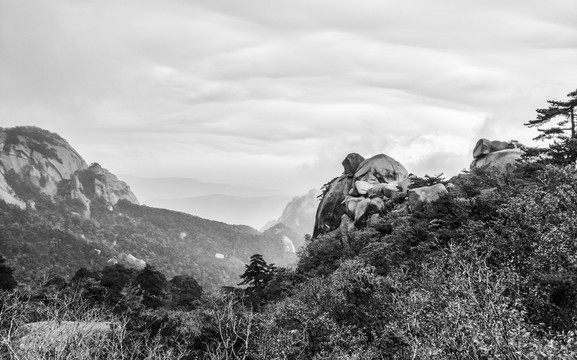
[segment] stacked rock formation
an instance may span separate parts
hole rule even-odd
[[[443,184],[436,184],[432,186],[410,189],[411,182],[407,171],[404,166],[394,159],[384,154],[380,154],[367,159],[356,153],[350,153],[342,162],[344,169],[343,174],[325,185],[323,194],[317,210],[313,238],[317,238],[320,234],[340,228],[346,245],[351,229],[363,227],[369,217],[380,216],[384,213],[387,203],[392,203],[396,213],[403,214],[422,210],[423,206],[436,200],[447,191]]]
[[[483,138],[477,142],[473,151],[473,155],[474,159],[470,166],[471,169],[486,166],[500,168],[504,168],[509,164],[514,164],[517,160],[521,158],[522,150],[516,147],[514,142],[493,141]]]

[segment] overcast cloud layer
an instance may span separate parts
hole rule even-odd
[[[35,125],[63,135],[89,162],[96,161],[113,172],[149,177],[182,176],[208,181],[282,188],[295,194],[319,187],[342,171],[340,161],[351,151],[367,157],[386,152],[417,175],[444,173],[450,177],[469,165],[474,144],[480,137],[527,142],[537,134],[523,126],[548,99],[562,99],[577,86],[577,0],[526,1],[448,1],[244,0],[147,0],[129,1],[107,0],[0,0],[0,126]]]

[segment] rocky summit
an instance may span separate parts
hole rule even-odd
[[[307,234],[311,234],[314,227],[315,212],[318,205],[318,201],[317,197],[321,194],[318,190],[312,188],[306,195],[295,197],[288,203],[280,217],[276,220],[271,221],[264,225],[261,231],[264,231],[281,223],[288,227],[298,234],[300,240]]]
[[[431,182],[414,181],[417,177],[411,177],[403,165],[386,154],[379,154],[367,159],[356,153],[350,153],[342,162],[344,170],[342,174],[324,185],[321,199],[316,211],[313,239],[322,234],[339,229],[346,240],[351,231],[364,226],[382,216],[387,212],[392,212],[396,214],[405,215],[422,211],[428,204],[432,203],[448,193],[446,185],[455,186],[449,182],[444,182],[440,180]],[[507,165],[515,163],[521,156],[523,152],[516,142],[491,141],[486,139],[480,139],[476,144],[473,151],[474,159],[470,169],[489,167],[497,171],[505,169]]]
[[[519,159],[521,158],[522,152],[515,142],[493,141],[483,138],[476,143],[473,152],[474,159],[470,166],[471,169],[485,166],[489,166],[499,168],[504,168],[506,165],[515,163]]]
[[[313,234],[314,238],[322,233],[331,231],[344,226],[343,224],[352,224],[357,227],[365,220],[367,216],[384,211],[384,199],[389,199],[398,193],[406,193],[409,184],[408,173],[404,166],[390,156],[383,154],[379,154],[367,159],[356,153],[351,153],[346,156],[342,163],[344,168],[343,174],[324,185],[322,197],[317,209]]]
[[[24,209],[28,207],[34,208],[34,203],[26,200],[15,188],[18,178],[24,178],[38,188],[40,192],[49,197],[61,196],[65,198],[75,199],[84,206],[80,211],[84,217],[90,217],[89,206],[91,199],[97,198],[105,200],[109,204],[114,205],[121,199],[137,204],[138,200],[127,184],[119,180],[111,173],[97,164],[88,165],[75,149],[65,140],[57,134],[33,126],[22,126],[11,128],[0,128],[0,199]]]

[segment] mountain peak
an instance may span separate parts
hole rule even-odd
[[[59,187],[63,181],[71,181],[75,176],[79,177],[84,186],[82,190],[85,194],[80,194],[81,189],[76,186],[71,193],[63,195],[75,198],[81,198],[85,204],[89,204],[86,192],[90,192],[94,196],[102,198],[108,202],[114,204],[121,198],[135,203],[139,202],[126,184],[120,181],[112,174],[98,165],[89,167],[85,161],[71,145],[58,134],[33,126],[20,126],[11,128],[0,128],[0,199],[25,209],[28,195],[24,193],[18,183],[22,181],[37,188],[39,192],[51,198],[59,194]],[[93,180],[88,189],[83,180],[87,179],[85,171],[91,171]]]

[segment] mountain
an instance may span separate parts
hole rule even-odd
[[[285,205],[290,200],[290,196],[261,196],[249,197],[231,196],[220,194],[212,194],[198,197],[175,199],[151,199],[146,201],[147,205],[185,212],[191,214],[214,220],[221,221],[232,224],[245,224],[256,228],[260,228],[270,216],[271,213],[280,213]]]
[[[316,210],[319,204],[318,196],[320,195],[320,190],[312,189],[305,195],[293,198],[285,207],[281,215],[277,220],[270,221],[261,229],[264,231],[280,223],[281,223],[293,230],[299,237],[301,239],[307,234],[312,234],[313,229],[314,227]]]
[[[123,174],[118,176],[130,184],[132,189],[144,203],[148,204],[150,199],[182,199],[216,194],[240,197],[270,196],[287,195],[280,190],[240,186],[221,183],[209,183],[190,178],[169,177],[167,178],[142,178]]]
[[[146,205],[180,211],[212,220],[221,221],[231,224],[245,224],[259,229],[270,218],[270,213],[280,213],[286,203],[290,200],[290,196],[280,190],[241,186],[218,183],[208,183],[189,178],[143,178],[126,175],[120,175],[122,179],[130,183],[131,188],[141,201]]]
[[[58,135],[36,127],[17,127],[7,129],[0,128],[0,199],[23,209],[27,207],[34,207],[34,202],[25,203],[26,195],[19,194],[15,187],[20,183],[15,179],[24,177],[31,186],[36,187],[39,192],[51,198],[57,195],[67,196],[81,203],[80,210],[85,216],[89,216],[89,201],[86,195],[96,198],[101,198],[114,205],[120,198],[135,203],[139,202],[128,186],[98,164],[87,165],[78,153],[62,138]]]
[[[34,127],[17,127],[8,129],[0,128],[0,253],[15,270],[15,277],[21,281],[47,273],[70,276],[81,267],[97,269],[120,260],[131,260],[126,265],[151,264],[168,276],[193,275],[205,289],[236,284],[252,254],[261,253],[267,261],[283,266],[295,261],[295,253],[275,233],[262,234],[248,226],[230,225],[175,211],[140,205],[129,186],[98,164],[87,165],[80,155],[59,135]]]

